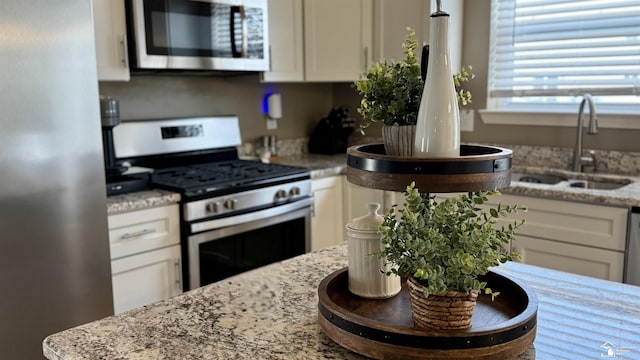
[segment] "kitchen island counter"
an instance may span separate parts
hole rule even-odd
[[[347,265],[346,246],[342,245],[308,254],[258,269],[188,292],[167,300],[50,335],[43,341],[43,352],[48,359],[320,359],[358,359],[365,358],[339,346],[325,336],[317,323],[318,285],[323,278]],[[606,281],[510,262],[495,271],[520,278],[536,292],[539,301],[537,337],[533,347],[521,355],[519,359],[560,359],[601,358],[608,353],[621,358],[640,359],[640,287]]]

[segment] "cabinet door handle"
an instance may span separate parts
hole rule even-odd
[[[369,61],[368,54],[369,50],[368,47],[365,47],[364,50],[364,71],[366,71],[367,70],[369,65],[368,64],[368,59]]]
[[[315,193],[312,193],[311,195],[313,199],[313,202],[311,203],[310,212],[310,216],[313,218],[315,218]]]
[[[181,259],[177,257],[174,261],[174,265],[176,273],[175,281],[176,289],[176,294],[178,294],[182,292],[182,278]]]
[[[123,34],[119,42],[122,51],[121,62],[124,68],[128,68],[128,55],[127,42],[127,38],[126,33],[124,36]]]
[[[126,233],[121,236],[121,239],[124,240],[133,238],[140,237],[144,235],[156,232],[156,230],[154,229],[144,229],[139,231],[131,233]]]

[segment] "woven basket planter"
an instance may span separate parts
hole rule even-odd
[[[413,320],[417,327],[446,330],[455,329],[466,329],[471,327],[471,319],[478,295],[478,291],[472,291],[468,293],[464,291],[454,291],[450,290],[443,293],[431,294],[425,299],[423,291],[424,287],[416,280],[410,276],[407,281],[410,294]]]
[[[411,157],[413,153],[416,125],[392,126],[388,126],[386,125],[382,127],[382,137],[386,155],[395,156]]]

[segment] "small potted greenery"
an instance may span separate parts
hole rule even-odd
[[[517,228],[524,224],[524,220],[515,221],[506,227],[497,225],[498,220],[518,211],[527,211],[519,205],[488,207],[486,203],[491,195],[500,195],[498,191],[475,192],[438,200],[433,195],[421,194],[413,183],[407,187],[403,209],[398,210],[393,207],[385,215],[379,230],[383,249],[380,255],[391,265],[387,275],[395,274],[406,278],[411,297],[412,311],[415,324],[420,327],[443,329],[463,329],[471,327],[471,317],[478,294],[482,291],[494,297],[499,293],[491,289],[478,277],[487,273],[490,267],[519,258],[518,254],[507,250]]]
[[[358,92],[362,97],[359,108],[357,110],[362,117],[360,128],[361,133],[376,121],[384,124],[382,130],[386,153],[390,155],[410,156],[413,148],[413,141],[418,112],[424,87],[424,83],[419,62],[415,54],[417,43],[414,30],[407,28],[408,34],[401,46],[406,57],[400,61],[393,61],[381,60],[362,75],[361,79],[354,84]],[[471,103],[471,92],[461,88],[462,84],[474,78],[471,66],[464,66],[462,70],[454,75],[454,83],[456,87],[459,107]],[[402,144],[408,144],[408,149],[391,145],[392,139],[397,139]]]

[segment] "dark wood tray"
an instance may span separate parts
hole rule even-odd
[[[532,290],[520,282],[491,271],[482,278],[495,291],[501,291],[493,302],[489,295],[480,295],[472,317],[472,327],[466,330],[440,331],[415,328],[411,317],[409,294],[404,283],[400,293],[394,297],[380,300],[366,299],[353,294],[348,289],[348,275],[346,267],[327,276],[319,285],[319,324],[327,336],[340,345],[360,354],[378,359],[507,359],[515,357],[531,347],[535,338],[538,302]]]
[[[369,144],[350,147],[347,151],[347,180],[351,183],[370,188],[393,191],[404,192],[409,184],[414,181],[421,193],[436,193],[465,192],[500,189],[508,187],[511,181],[512,151],[504,148],[474,145],[461,145],[461,156],[446,158],[416,158],[385,155],[383,144]]]

